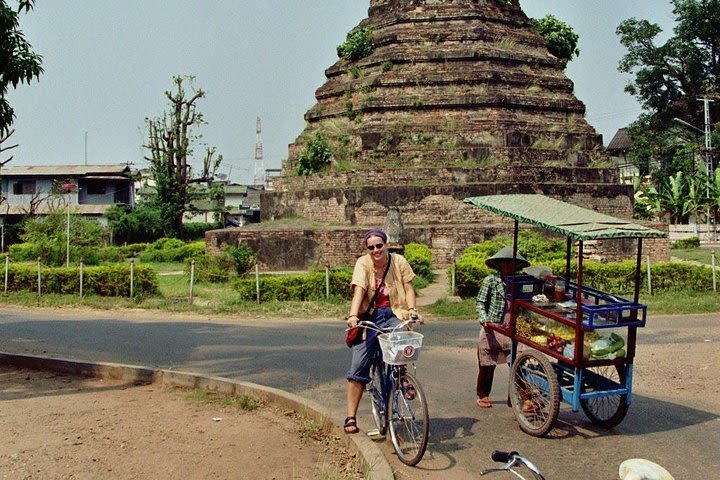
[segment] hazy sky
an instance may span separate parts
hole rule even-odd
[[[255,118],[261,116],[265,168],[279,168],[288,146],[304,129],[304,114],[314,103],[314,91],[325,82],[324,70],[336,62],[336,46],[344,40],[345,34],[367,16],[368,0],[38,0],[35,9],[20,19],[22,29],[35,51],[43,56],[44,74],[30,85],[22,85],[8,96],[17,116],[14,143],[20,143],[11,165],[81,164],[104,164],[131,162],[138,168],[146,167],[141,146],[145,139],[145,118],[161,116],[166,106],[163,92],[171,88],[173,75],[194,75],[207,95],[198,105],[208,123],[203,129],[204,140],[226,158],[221,170],[234,181],[251,182],[254,172]],[[549,12],[572,25],[580,37],[581,56],[570,63],[566,73],[575,83],[575,95],[587,105],[587,119],[609,143],[616,130],[634,120],[640,111],[638,104],[622,90],[628,79],[616,71],[618,62],[624,53],[614,32],[619,22],[630,17],[644,18],[660,24],[668,34],[674,24],[669,0],[521,0],[528,17],[540,18]]]

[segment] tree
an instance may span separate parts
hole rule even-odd
[[[6,99],[9,87],[15,88],[20,84],[25,82],[29,83],[34,78],[38,78],[43,71],[42,66],[42,57],[32,51],[32,46],[28,43],[19,27],[18,15],[23,11],[27,12],[33,8],[35,0],[19,0],[16,10],[10,8],[5,0],[0,0],[0,135],[4,142],[11,133],[10,128],[14,121],[15,115],[14,111]]]
[[[548,49],[551,54],[566,62],[571,61],[575,56],[579,56],[580,52],[578,47],[579,37],[571,26],[549,14],[538,20],[533,20],[535,30],[548,42]]]
[[[150,204],[160,211],[161,222],[170,226],[172,235],[184,238],[183,215],[192,208],[191,203],[195,198],[195,186],[201,183],[210,183],[222,161],[222,155],[215,156],[216,152],[215,148],[206,147],[202,162],[202,169],[198,176],[193,172],[191,164],[194,145],[200,142],[202,135],[195,133],[195,128],[205,124],[202,113],[197,110],[196,103],[205,96],[205,91],[194,87],[194,76],[176,76],[172,78],[176,90],[164,92],[170,106],[162,117],[153,119],[145,118],[148,129],[148,142],[144,146],[149,152],[147,159],[150,163],[156,186],[156,193]],[[191,88],[189,93],[185,88],[186,83]]]
[[[704,95],[717,96],[720,77],[719,63],[720,49],[720,0],[671,0],[677,24],[674,29],[674,35],[661,45],[655,44],[662,30],[658,25],[645,20],[631,18],[621,23],[616,30],[622,44],[628,51],[619,64],[618,71],[635,76],[624,89],[637,98],[651,117],[650,127],[656,130],[664,130],[675,117],[696,125],[704,125],[703,105],[696,100]]]

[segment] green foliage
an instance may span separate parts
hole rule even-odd
[[[103,247],[98,249],[98,256],[100,261],[112,263],[120,262],[131,258],[138,257],[147,248],[148,244],[144,243],[138,243],[136,244],[132,244],[120,246],[115,246]]]
[[[579,56],[580,52],[577,46],[580,38],[570,25],[549,14],[538,20],[534,20],[534,28],[548,43],[548,49],[550,53],[562,60],[568,62],[572,60],[574,56]]]
[[[129,296],[130,290],[130,266],[126,264],[118,264],[110,266],[92,267],[83,268],[83,294],[105,296]],[[52,267],[41,269],[41,293],[78,294],[80,285],[79,268]],[[8,290],[13,292],[22,291],[37,292],[38,273],[37,268],[33,266],[11,264],[8,273]],[[151,268],[138,265],[134,267],[134,275],[133,292],[135,296],[156,294],[158,290],[157,280],[155,273]]]
[[[0,0],[0,65],[2,65],[2,75],[0,75],[0,138],[9,132],[15,118],[14,110],[7,101],[9,86],[15,88],[22,83],[30,83],[34,77],[38,79],[43,72],[41,56],[32,51],[32,46],[25,38],[23,33],[19,28],[18,14],[24,10],[26,12],[32,9],[34,5],[34,0],[18,0],[16,9],[11,8],[5,0]]]
[[[223,228],[221,223],[213,222],[189,222],[184,224],[185,232],[185,236],[186,240],[190,241],[197,240],[204,240],[205,236],[205,232],[210,230],[219,229]]]
[[[308,175],[325,170],[329,166],[332,153],[330,144],[327,138],[320,132],[315,132],[306,142],[304,151],[300,154],[298,160],[297,173],[300,175]]]
[[[113,233],[113,240],[114,244],[139,243],[147,241],[154,241],[165,236],[171,235],[173,230],[172,226],[163,215],[161,208],[150,202],[141,202],[133,210],[130,206],[114,205],[106,211],[107,222]]]
[[[394,67],[394,65],[392,61],[387,60],[383,62],[381,66],[383,72],[387,72],[392,70]]]
[[[373,30],[368,27],[364,28],[357,28],[347,33],[345,42],[337,46],[337,51],[338,57],[353,62],[366,57],[372,53],[374,49],[372,41]]]
[[[191,266],[191,262],[195,260],[195,279],[200,282],[221,283],[228,281],[230,272],[234,267],[233,260],[229,254],[224,251],[217,254],[210,254],[204,253],[185,260],[185,272],[189,274]]]
[[[186,243],[181,240],[173,238],[162,238],[147,246],[146,250],[139,255],[139,260],[143,262],[181,262],[188,258],[193,258],[204,254],[205,250],[205,245],[204,241],[199,241]]]
[[[25,242],[42,244],[47,242],[65,245],[67,238],[67,213],[59,210],[55,210],[42,217],[28,217],[23,224],[24,233],[21,234],[21,239]],[[102,245],[107,235],[106,229],[95,220],[78,215],[70,214],[70,241],[72,245],[82,247]]]
[[[682,239],[672,242],[671,247],[673,249],[685,249],[700,248],[700,241],[699,237],[689,237],[691,238]]]
[[[281,276],[265,275],[260,277],[260,286],[261,302],[276,301],[300,301],[321,300],[325,299],[325,272],[314,272],[313,273]],[[352,297],[349,285],[353,274],[346,269],[336,269],[330,271],[330,295],[348,300]],[[238,291],[243,300],[252,301],[256,299],[256,283],[254,278],[238,279],[233,284],[233,288]]]
[[[67,252],[65,243],[58,244],[46,240],[35,243],[24,243],[11,245],[8,250],[11,260],[23,262],[36,262],[39,257],[43,265],[56,266],[62,266],[66,264],[67,260]],[[70,244],[70,263],[76,265],[81,262],[87,265],[97,265],[101,260],[98,247],[78,246]]]
[[[225,247],[225,250],[232,260],[235,271],[238,277],[241,277],[247,274],[255,266],[256,260],[256,255],[249,246],[245,244],[242,244],[236,247],[232,246]]]
[[[415,243],[410,243],[405,246],[403,255],[412,267],[414,273],[417,275],[427,279],[431,279],[433,275],[432,268],[432,253],[429,247],[423,244]]]

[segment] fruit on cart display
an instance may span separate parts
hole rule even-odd
[[[593,358],[600,359],[612,359],[625,356],[625,341],[622,336],[614,332],[612,332],[609,337],[599,339],[591,344],[591,354]]]
[[[547,337],[547,347],[552,350],[558,353],[563,354],[565,347],[569,342],[553,333],[549,333]]]
[[[548,336],[547,338],[547,336],[543,334],[544,335],[535,335],[529,338],[531,339],[529,340],[543,347],[547,347]]]

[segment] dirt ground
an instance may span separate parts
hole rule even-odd
[[[317,434],[318,425],[291,411],[282,411],[271,405],[261,405],[249,411],[236,406],[223,406],[221,400],[201,394],[154,385],[135,386],[112,380],[87,379],[54,373],[0,368],[0,479],[175,479],[364,479],[352,455],[336,436],[324,433]]]

